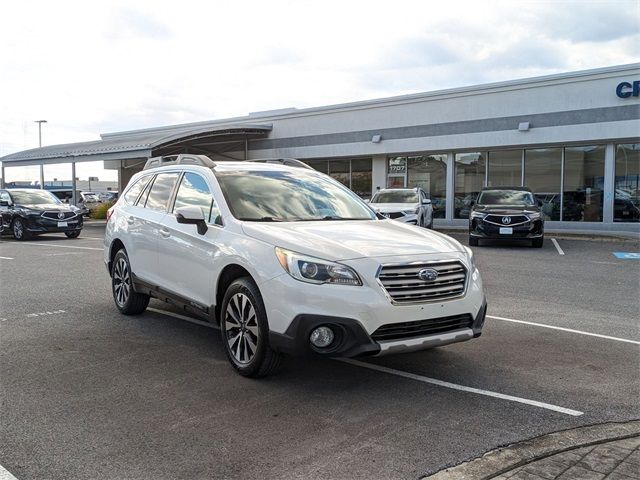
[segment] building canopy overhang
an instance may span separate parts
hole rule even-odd
[[[49,146],[17,152],[0,158],[3,167],[21,166],[75,162],[123,160],[181,153],[221,153],[237,150],[246,150],[246,142],[251,139],[264,138],[272,130],[272,125],[260,124],[232,124],[228,125],[203,126],[186,128],[156,129],[102,135],[100,140]]]

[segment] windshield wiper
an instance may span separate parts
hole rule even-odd
[[[256,218],[250,217],[241,217],[237,219],[243,221],[262,222],[281,222],[284,220],[283,219],[275,217],[265,216],[263,217]]]

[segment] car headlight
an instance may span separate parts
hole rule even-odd
[[[352,269],[344,265],[296,253],[291,251],[276,247],[275,252],[280,264],[294,279],[308,283],[321,284],[329,283],[332,284],[353,285],[360,286],[362,283],[356,272]]]
[[[467,254],[468,259],[471,267],[471,272],[474,272],[476,269],[475,258],[472,249],[466,246],[463,246]]]
[[[531,220],[535,220],[540,219],[542,215],[541,214],[540,212],[534,212],[532,213],[527,213],[528,218]]]
[[[417,209],[404,210],[401,212],[407,215],[416,214],[419,212],[419,208],[415,208]]]
[[[471,214],[471,218],[479,218],[484,219],[486,215],[485,213],[479,212],[472,212]]]

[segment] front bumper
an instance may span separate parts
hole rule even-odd
[[[405,338],[390,340],[376,340],[370,336],[358,320],[348,318],[317,315],[297,315],[285,333],[270,332],[270,346],[274,349],[281,352],[294,355],[316,355],[334,357],[381,356],[392,354],[412,352],[469,340],[480,336],[485,319],[487,306],[485,301],[469,327],[452,330],[436,334],[421,336],[410,336]],[[310,344],[309,339],[312,331],[319,326],[329,326],[334,332],[336,338],[332,345],[324,349],[317,348]],[[439,318],[432,319],[434,324],[443,321]]]
[[[487,222],[482,219],[476,218],[470,220],[469,229],[469,235],[473,237],[491,239],[533,239],[542,237],[544,233],[544,225],[541,219],[531,221],[511,227],[507,225],[502,226]],[[511,228],[511,233],[501,233],[500,228]]]
[[[83,222],[81,214],[76,216],[60,221],[40,216],[30,216],[26,217],[26,229],[32,233],[56,233],[71,232],[81,230],[83,227]],[[63,226],[65,222],[67,226]]]
[[[362,286],[308,284],[294,279],[285,273],[259,285],[268,315],[272,347],[278,350],[295,354],[312,353],[328,356],[342,356],[373,355],[416,350],[467,340],[481,333],[486,303],[480,274],[476,269],[468,273],[466,291],[463,296],[431,302],[404,304],[392,304],[384,288],[375,280],[381,262],[370,258],[342,261],[357,271],[363,282]],[[380,339],[378,328],[400,327],[414,322],[425,323],[441,321],[458,316],[469,317],[469,322],[452,327],[450,331],[432,330],[436,333],[417,336],[408,335],[404,338]],[[312,330],[321,325],[336,326],[343,341],[329,350],[319,350],[310,346],[309,337]],[[442,260],[441,255],[428,258],[409,255],[394,262]],[[466,255],[459,253],[457,258],[471,270]]]

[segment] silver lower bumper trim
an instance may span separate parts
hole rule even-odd
[[[383,356],[388,354],[392,354],[410,352],[465,341],[472,339],[474,334],[470,328],[464,329],[437,335],[432,335],[425,337],[411,338],[399,340],[385,341],[378,342],[381,348],[379,353],[375,356]]]

